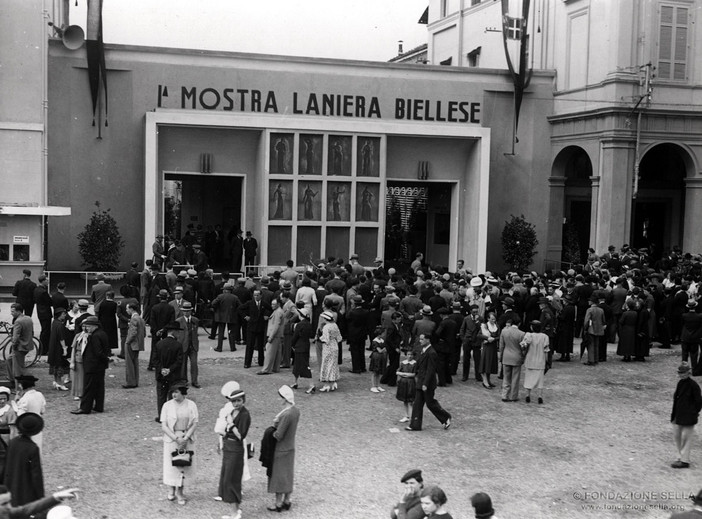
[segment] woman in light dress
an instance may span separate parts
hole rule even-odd
[[[322,360],[320,370],[320,380],[324,384],[320,391],[323,392],[335,391],[338,387],[336,382],[339,378],[338,356],[339,346],[342,340],[342,336],[334,319],[334,315],[329,311],[325,311],[320,315],[320,319],[324,320],[325,324],[321,331],[320,340],[322,344]]]
[[[531,332],[526,333],[520,344],[526,351],[526,356],[524,361],[524,365],[526,369],[524,382],[524,386],[527,393],[526,400],[528,404],[531,400],[531,390],[536,389],[539,404],[543,404],[543,386],[547,354],[549,351],[549,336],[541,332],[541,323],[536,320],[530,322]]]
[[[193,451],[195,429],[197,428],[199,418],[196,404],[187,398],[187,386],[183,383],[175,383],[170,390],[171,400],[167,401],[162,408],[160,418],[164,435],[163,440],[164,445],[163,454],[163,483],[169,487],[167,498],[170,502],[177,499],[178,505],[186,505],[186,499],[183,492],[185,480],[190,481],[195,475],[196,456],[192,456],[192,464],[188,466],[172,466],[173,452],[178,450]]]

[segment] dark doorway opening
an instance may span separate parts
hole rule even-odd
[[[452,183],[430,183],[405,181],[399,182],[388,181],[386,192],[386,213],[385,260],[386,266],[395,268],[401,271],[407,270],[419,251],[423,253],[425,262],[434,266],[448,266],[450,238],[452,187]]]
[[[210,267],[217,271],[230,270],[232,262],[230,244],[241,224],[242,206],[241,208],[242,177],[215,175],[210,176],[179,174],[166,174],[163,185],[163,227],[165,235],[181,240],[188,234],[192,237],[192,241],[199,243],[209,260]]]
[[[644,247],[650,251],[653,250],[654,254],[658,251],[658,247],[665,242],[665,234],[668,223],[668,207],[666,202],[636,201],[634,211],[634,218],[632,238],[632,246],[638,249]]]
[[[584,264],[587,259],[590,239],[591,207],[591,200],[570,200],[566,219],[563,229],[563,254],[562,261],[569,263],[577,263]]]

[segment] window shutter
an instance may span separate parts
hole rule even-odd
[[[662,5],[660,10],[658,73],[659,79],[682,81],[687,80],[687,49],[689,9],[685,7]]]

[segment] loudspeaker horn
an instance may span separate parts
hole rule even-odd
[[[83,29],[77,25],[69,25],[63,32],[62,37],[62,41],[65,47],[71,50],[76,50],[83,46],[85,37]]]

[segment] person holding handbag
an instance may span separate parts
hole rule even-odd
[[[170,393],[172,398],[162,406],[160,418],[163,434],[163,483],[169,487],[168,500],[173,501],[177,499],[178,505],[186,505],[186,499],[183,493],[185,479],[195,477],[195,463],[193,459],[194,432],[198,424],[199,419],[198,410],[195,402],[186,398],[187,390],[185,383],[177,382],[171,386]],[[183,451],[190,452],[190,465],[174,466],[173,455]]]
[[[218,452],[222,453],[222,464],[220,474],[218,496],[217,500],[233,504],[233,512],[232,519],[241,519],[241,511],[239,507],[242,500],[242,480],[250,477],[246,469],[248,452],[246,438],[251,422],[249,411],[244,407],[245,399],[245,393],[237,382],[229,381],[221,388],[221,393],[228,401],[220,411],[214,430],[219,436]]]

